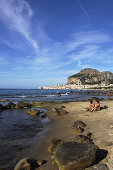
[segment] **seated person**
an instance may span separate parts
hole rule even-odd
[[[95,106],[93,102],[94,101],[90,101],[90,106],[86,108],[86,110],[91,112],[94,111]]]
[[[96,101],[96,105],[95,106],[94,111],[99,111],[101,109],[99,101]]]

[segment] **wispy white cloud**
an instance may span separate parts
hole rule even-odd
[[[31,23],[31,19],[33,15],[33,12],[30,6],[27,2],[28,1],[20,0],[0,0],[0,19],[7,24],[9,28],[18,32],[23,36],[24,36],[29,43],[30,44],[36,49],[38,49],[39,48],[37,42],[33,39],[30,31]]]
[[[77,0],[78,3],[83,13],[86,17],[88,19],[88,23],[90,20],[89,15],[87,11],[83,5],[81,1],[82,0]]]

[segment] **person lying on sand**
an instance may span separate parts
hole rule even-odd
[[[92,100],[91,102],[90,100],[90,106],[86,108],[86,110],[91,112],[94,111],[95,105]]]
[[[100,105],[99,101],[96,101],[96,104],[94,108],[94,111],[100,111],[101,108]]]

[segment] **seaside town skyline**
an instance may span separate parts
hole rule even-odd
[[[82,69],[87,68],[94,68],[100,71],[109,71],[113,72],[113,24],[112,20],[113,16],[113,9],[112,11],[113,1],[111,0],[107,1],[107,0],[91,0],[61,0],[63,1],[57,0],[32,0],[0,0],[0,64],[0,88],[36,88],[40,86],[48,86],[55,85],[58,83],[66,84],[67,77],[77,73]]]

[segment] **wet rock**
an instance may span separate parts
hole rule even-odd
[[[73,139],[74,142],[83,143],[93,144],[93,142],[91,141],[94,141],[86,136],[82,135],[78,135],[74,138],[76,139]]]
[[[31,170],[31,167],[29,158],[25,158],[21,160],[16,164],[16,165],[14,169],[15,170]]]
[[[43,160],[38,160],[27,158],[23,158],[25,159],[20,160],[16,165],[14,169],[15,170],[31,170],[35,169],[39,167],[46,162]]]
[[[41,115],[41,118],[46,118],[47,116],[48,115],[45,114]]]
[[[57,93],[57,96],[60,97],[61,95],[61,93]]]
[[[16,104],[15,104],[11,102],[9,102],[5,107],[5,109],[15,109]]]
[[[51,142],[51,143],[48,148],[48,152],[51,154],[55,154],[58,147],[59,146],[63,143],[63,141],[59,139],[53,139]]]
[[[4,107],[1,103],[0,105],[0,111],[3,111],[4,109]]]
[[[25,103],[21,101],[19,101],[16,106],[16,109],[24,109],[31,108],[32,104],[28,103]]]
[[[36,109],[34,109],[32,110],[26,111],[26,113],[32,115],[30,116],[35,116],[40,114],[40,111]]]
[[[74,142],[70,141],[72,142],[65,142],[63,143],[59,146],[53,159],[54,159],[58,166],[60,170],[73,170],[78,169],[76,170],[81,170],[85,168],[86,168],[94,163],[96,158],[96,153],[98,149],[98,147],[92,144],[86,144],[82,143],[82,144]]]
[[[108,166],[102,163],[98,163],[100,164],[97,164],[88,168],[84,169],[87,170],[109,170],[109,168],[107,167]]]

